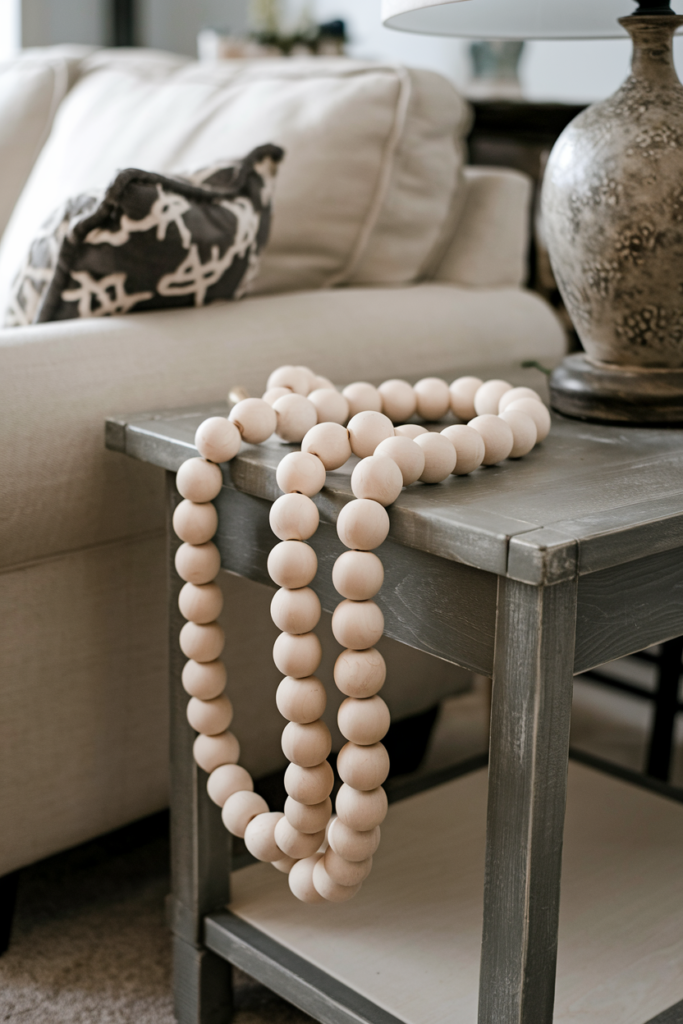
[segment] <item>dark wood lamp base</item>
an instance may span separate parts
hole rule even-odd
[[[623,368],[591,361],[584,353],[569,355],[550,377],[551,408],[565,415],[579,419],[636,425],[655,424],[683,424],[683,369]]]

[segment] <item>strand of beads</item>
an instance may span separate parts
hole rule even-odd
[[[319,639],[313,631],[321,616],[320,600],[310,586],[317,572],[317,557],[307,541],[317,529],[320,514],[311,498],[325,485],[326,467],[315,454],[300,451],[286,455],[277,467],[277,484],[284,493],[273,504],[270,515],[271,528],[280,541],[271,551],[268,561],[269,575],[279,587],[271,603],[271,616],[281,632],[273,648],[276,666],[286,674],[278,687],[276,699],[279,712],[289,721],[282,734],[282,749],[290,763],[285,775],[286,799],[283,818],[277,824],[274,835],[278,847],[298,865],[289,872],[290,889],[305,902],[321,901],[312,884],[313,857],[323,842],[332,810],[330,796],[335,776],[327,759],[331,749],[331,734],[321,718],[326,706],[326,688],[314,674],[320,662],[321,650]]]
[[[377,389],[363,381],[349,386],[343,393],[305,367],[282,367],[272,375],[264,399],[245,398],[236,404],[227,420],[216,416],[201,424],[195,439],[201,457],[188,460],[178,471],[177,484],[182,499],[174,514],[174,528],[182,542],[175,563],[184,584],[178,602],[186,621],[179,640],[187,659],[182,682],[190,697],[187,718],[198,734],[194,746],[195,761],[209,774],[207,788],[230,832],[243,838],[252,855],[289,874],[290,888],[304,902],[343,901],[355,894],[370,870],[387,806],[382,784],[389,770],[388,756],[381,742],[389,726],[389,711],[379,694],[387,670],[374,645],[383,632],[383,616],[373,599],[383,583],[383,566],[372,550],[385,540],[389,525],[386,507],[412,482],[433,483],[528,452],[549,431],[549,413],[531,389],[514,389],[506,382],[463,377],[451,383],[427,377],[413,387],[404,381],[388,381]],[[223,482],[218,464],[232,460],[243,440],[258,445],[275,432],[285,441],[302,443],[302,451],[284,456],[276,475],[283,494],[271,509],[271,525],[280,542],[269,556],[269,574],[280,587],[272,602],[273,618],[283,631],[274,646],[274,661],[285,677],[278,688],[277,705],[289,722],[283,733],[283,749],[291,762],[284,778],[288,795],[284,813],[271,813],[246,770],[238,765],[239,743],[231,732],[232,704],[225,694],[226,670],[220,659],[225,640],[217,619],[222,607],[222,594],[215,582],[221,559],[212,539],[218,526],[213,502]],[[320,617],[320,601],[310,587],[318,567],[314,550],[306,543],[318,527],[318,510],[311,499],[324,485],[326,471],[341,467],[353,453],[361,459],[351,476],[354,499],[341,511],[336,529],[347,550],[334,564],[333,583],[343,599],[333,615],[333,632],[344,648],[335,665],[335,681],[345,697],[337,720],[347,742],[337,758],[342,784],[337,800],[337,815],[327,829],[328,848],[322,844],[331,811],[333,772],[327,760],[331,745],[330,732],[320,719],[326,700],[324,687],[314,674],[321,660],[320,642],[313,630]],[[468,422],[434,433],[417,424],[393,425],[416,414],[432,421],[443,417],[449,410]]]

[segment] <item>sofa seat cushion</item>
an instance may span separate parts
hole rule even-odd
[[[0,478],[13,482],[0,490],[0,568],[159,527],[157,482],[146,466],[103,449],[103,422],[106,415],[224,400],[230,386],[241,383],[253,394],[261,394],[270,370],[285,363],[308,364],[337,382],[405,377],[415,380],[430,372],[450,378],[477,367],[492,377],[518,372],[515,381],[537,387],[538,370],[518,371],[521,360],[532,359],[555,365],[565,352],[565,333],[551,308],[537,295],[517,289],[466,289],[444,284],[423,284],[405,288],[349,288],[248,298],[242,302],[90,320],[62,321],[0,331],[0,437]]]
[[[255,290],[265,292],[319,288],[344,282],[397,284],[415,280],[441,241],[442,228],[456,200],[463,149],[462,139],[469,123],[468,107],[448,81],[430,72],[337,59],[175,64],[158,60],[108,60],[104,51],[84,63],[82,77],[63,102],[51,136],[18,203],[0,249],[0,305],[5,305],[8,287],[32,238],[49,214],[70,195],[107,185],[120,168],[131,166],[162,173],[175,173],[238,156],[268,141],[282,146],[287,153],[279,178],[272,237]]]

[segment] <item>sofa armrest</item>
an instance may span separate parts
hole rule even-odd
[[[532,181],[529,177],[519,172],[507,169],[469,166],[465,168],[466,194],[463,210],[452,240],[434,276],[434,280],[473,287],[520,287],[527,278]]]

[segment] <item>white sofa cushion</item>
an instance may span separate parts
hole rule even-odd
[[[345,282],[396,284],[415,280],[440,240],[440,231],[454,201],[462,158],[462,136],[469,123],[468,107],[447,80],[429,72],[336,59],[308,61],[283,60],[182,65],[156,58],[110,58],[102,51],[86,62],[84,75],[62,105],[51,136],[20,199],[0,249],[0,302],[4,303],[8,285],[40,224],[68,195],[107,185],[117,169],[128,166],[170,173],[240,155],[263,142],[275,142],[287,150],[278,185],[272,237],[255,290],[262,292],[318,288]]]
[[[496,288],[522,286],[527,278],[531,207],[533,188],[531,178],[512,169],[477,167],[465,168],[466,190],[466,202],[455,232],[434,276],[436,280],[474,287]]]
[[[477,366],[487,374],[537,386],[538,370],[518,371],[521,360],[530,359],[553,365],[564,355],[566,342],[562,328],[552,309],[538,295],[518,289],[468,289],[430,283],[403,288],[344,288],[248,298],[241,302],[106,318],[62,321],[0,331],[0,438],[0,480],[13,482],[0,489],[0,569],[83,546],[111,541],[157,527],[157,497],[144,467],[103,450],[102,423],[108,413],[172,407],[224,399],[230,386],[241,383],[254,394],[261,393],[270,370],[284,363],[307,363],[335,381],[364,380],[379,381],[393,375],[416,379],[429,372],[452,378]]]

